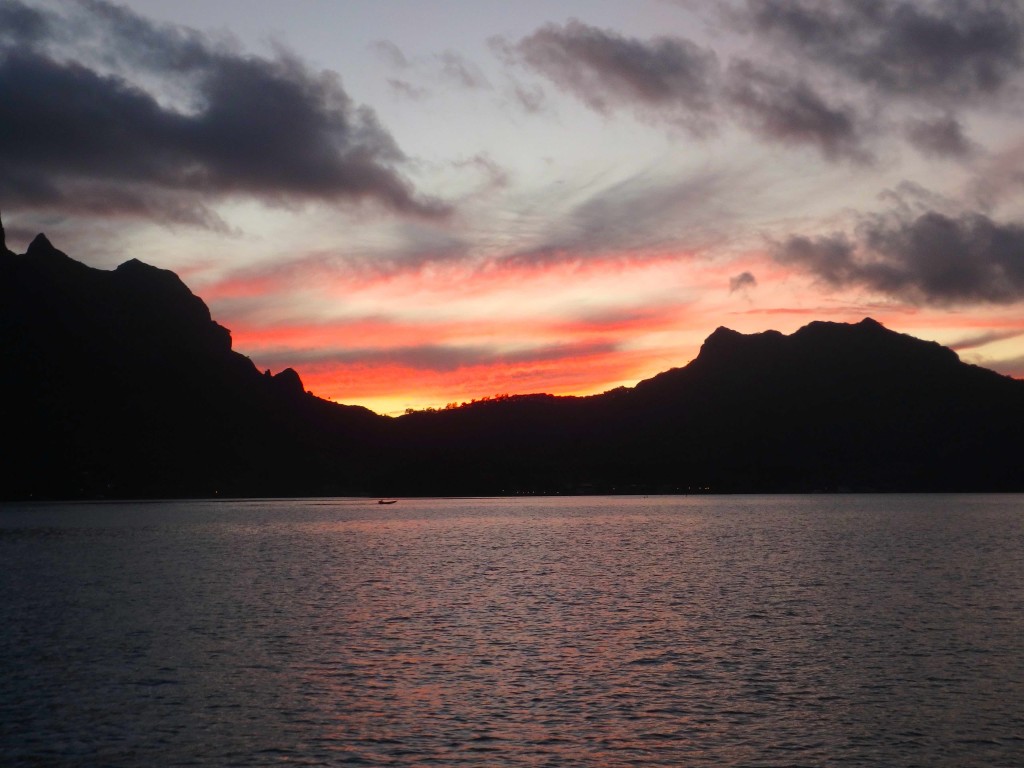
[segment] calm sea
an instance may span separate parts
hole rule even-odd
[[[1024,496],[912,496],[701,497],[402,500],[390,507],[353,499],[4,506],[0,511],[0,761],[4,766],[345,765],[394,766],[1024,766]]]

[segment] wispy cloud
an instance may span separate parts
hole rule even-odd
[[[947,346],[957,351],[963,351],[985,346],[992,343],[1017,338],[1024,336],[1024,329],[1010,329],[1008,330],[999,330],[982,333],[962,338],[951,343]]]
[[[645,170],[607,184],[594,184],[593,190],[563,191],[563,200],[554,203],[546,211],[545,226],[521,247],[496,257],[499,262],[510,264],[540,264],[566,260],[593,259],[604,256],[616,259],[659,258],[668,247],[680,257],[726,238],[730,222],[737,214],[730,195],[740,183],[737,170],[720,169],[715,171],[704,169],[670,178],[654,170]]]
[[[454,51],[448,50],[438,55],[442,75],[449,80],[464,88],[471,89],[490,89],[491,85],[479,67],[462,55]]]
[[[410,62],[404,53],[394,42],[387,40],[377,40],[371,44],[372,50],[386,63],[396,69],[405,69],[410,66]]]

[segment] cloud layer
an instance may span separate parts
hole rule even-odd
[[[563,25],[547,24],[514,44],[502,39],[495,44],[508,61],[527,67],[601,114],[629,108],[646,120],[684,127],[704,137],[729,124],[739,124],[765,139],[784,144],[816,147],[827,160],[872,161],[871,140],[892,131],[878,113],[897,109],[908,114],[887,122],[906,125],[899,134],[926,155],[965,158],[973,147],[955,110],[1006,97],[1024,70],[1024,7],[1012,0],[908,2],[903,0],[859,0],[841,3],[771,0],[751,0],[724,13],[729,29],[750,36],[748,51],[721,64],[715,52],[679,35],[640,39],[572,20]]]
[[[517,57],[560,87],[571,92],[596,111],[606,113],[617,107],[629,106],[642,112],[653,111],[659,116],[699,133],[706,128],[708,114],[714,106],[714,92],[718,63],[714,52],[685,39],[664,37],[641,41],[572,20],[563,26],[549,24],[505,50],[513,59]]]
[[[813,2],[809,0],[749,0],[744,11],[738,14],[739,23],[760,36],[768,36],[778,44],[819,66],[826,66],[843,76],[885,93],[915,99],[925,98],[958,101],[992,94],[1003,88],[1024,67],[1024,8],[1015,0],[938,0],[930,3],[919,0],[852,0],[848,2]]]
[[[313,71],[283,50],[274,59],[244,55],[195,31],[154,24],[124,8],[96,0],[77,4],[60,13],[35,9],[15,0],[2,0],[0,10],[0,193],[8,206],[58,207],[63,210],[146,215],[210,225],[217,219],[205,203],[234,194],[274,200],[372,201],[403,214],[437,218],[448,212],[444,203],[420,196],[397,170],[405,157],[370,109],[353,104],[334,73]]]
[[[485,4],[454,19],[410,5],[395,16],[355,4],[342,13],[332,4],[263,4],[260,17],[236,28],[245,40],[150,20],[109,0],[0,0],[0,198],[11,241],[28,241],[41,227],[73,255],[104,268],[132,255],[178,272],[233,332],[237,348],[263,367],[296,367],[317,393],[392,411],[507,391],[592,392],[637,380],[689,360],[714,326],[791,331],[810,319],[858,320],[869,314],[894,328],[962,346],[974,360],[1018,358],[1024,346],[1019,309],[1024,298],[1024,144],[1020,120],[1024,79],[1024,4],[1007,0],[639,0],[634,4]],[[217,27],[233,23],[225,4],[145,4],[162,17]],[[302,45],[302,56],[260,38],[267,29]],[[154,223],[189,222],[172,236]]]
[[[810,271],[830,286],[837,288],[861,287],[917,303],[944,305],[980,303],[1004,304],[1024,300],[1024,225],[998,223],[981,214],[972,213],[954,217],[931,211],[914,218],[898,215],[862,217],[853,239],[842,233],[818,237],[793,236],[776,246],[775,258],[783,264],[796,265]]]

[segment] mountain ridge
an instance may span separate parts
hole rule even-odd
[[[855,324],[814,321],[787,336],[773,330],[745,335],[722,326],[709,335],[694,360],[628,387],[586,397],[518,395],[442,411],[420,411],[394,418],[320,399],[305,391],[297,371],[259,372],[248,358],[233,350],[230,334],[176,274],[132,259],[107,272],[74,261],[40,234],[21,256],[0,247],[0,316],[3,322],[4,422],[9,426],[1,460],[11,471],[0,492],[2,498],[402,494],[445,495],[523,493],[870,490],[1024,490],[1017,437],[1024,426],[1024,383],[963,362],[948,348],[891,331],[869,317]]]

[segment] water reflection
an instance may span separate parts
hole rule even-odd
[[[737,498],[404,501],[383,511],[362,501],[277,502],[15,509],[0,512],[0,555],[3,559],[2,672],[10,683],[0,695],[5,762],[263,764],[283,762],[383,765],[568,765],[1015,764],[1024,758],[1019,702],[1024,699],[1024,517],[1020,497],[741,497]]]

